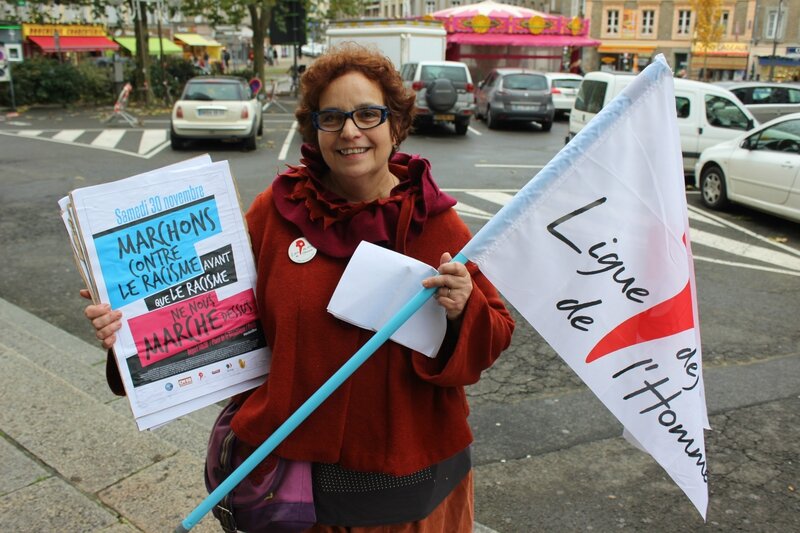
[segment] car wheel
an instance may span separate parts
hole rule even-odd
[[[263,136],[263,116],[261,120],[260,120],[257,132],[258,137],[259,136]]]
[[[257,132],[255,126],[250,136],[245,139],[244,146],[244,150],[251,151],[256,150],[257,146]]]
[[[489,129],[496,129],[499,125],[499,121],[496,116],[491,107],[487,107],[486,120],[487,125]]]
[[[552,120],[548,121],[541,122],[541,130],[545,132],[549,132],[551,130],[552,126]]]
[[[176,134],[172,128],[170,130],[170,144],[172,149],[178,151],[176,150],[181,150],[184,146],[184,140]]]
[[[718,210],[724,208],[728,203],[724,174],[720,167],[713,165],[703,170],[700,183],[701,193],[701,197],[703,204],[712,209]]]
[[[463,121],[456,121],[455,124],[455,131],[457,135],[466,135],[468,128],[469,124],[469,120],[465,120]]]

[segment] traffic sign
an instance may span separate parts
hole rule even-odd
[[[0,82],[6,82],[10,81],[10,66],[7,53],[5,46],[0,45]]]

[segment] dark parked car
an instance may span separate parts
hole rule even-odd
[[[516,68],[498,68],[491,71],[487,77],[479,84],[476,94],[476,117],[485,119],[490,129],[496,129],[502,122],[519,121],[539,123],[543,131],[549,131],[552,126],[555,110],[548,80],[544,73]]]
[[[742,81],[738,82],[719,82],[715,84],[730,90],[755,117],[758,121],[762,123],[787,114],[800,112],[800,84],[794,83],[780,83],[756,81]]]

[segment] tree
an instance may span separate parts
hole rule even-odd
[[[704,51],[703,70],[703,77],[707,79],[708,75],[706,66],[709,52],[715,49],[720,41],[723,34],[724,29],[721,23],[721,0],[692,0],[691,5],[696,17],[695,21],[694,42],[700,45]]]
[[[225,24],[240,26],[248,19],[253,33],[252,43],[254,68],[256,75],[264,81],[264,43],[272,16],[277,0],[187,0],[182,5],[182,10],[185,15],[203,15],[212,27]]]
[[[185,15],[203,15],[212,27],[220,25],[228,25],[241,26],[248,21],[253,32],[252,42],[254,69],[258,77],[264,81],[264,68],[265,62],[263,45],[273,16],[280,16],[288,11],[275,9],[280,0],[185,0],[180,8]],[[360,14],[363,0],[331,0],[326,16],[355,16]],[[313,9],[311,0],[301,0],[306,8],[306,13],[311,13]]]

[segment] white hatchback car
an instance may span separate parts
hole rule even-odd
[[[545,74],[549,81],[556,116],[562,116],[568,114],[572,108],[578,92],[579,87],[583,77],[577,74],[558,72],[550,72]]]
[[[740,136],[708,148],[703,151],[695,167],[696,185],[701,192],[702,201],[709,208],[722,210],[730,201],[791,220],[800,222],[800,112],[772,120]]]
[[[187,140],[210,139],[228,140],[226,139],[243,140],[246,149],[253,150],[257,146],[256,137],[263,132],[262,100],[264,94],[255,94],[244,78],[221,76],[198,76],[188,81],[179,100],[174,104],[171,117],[170,132],[171,147],[179,150]]]

